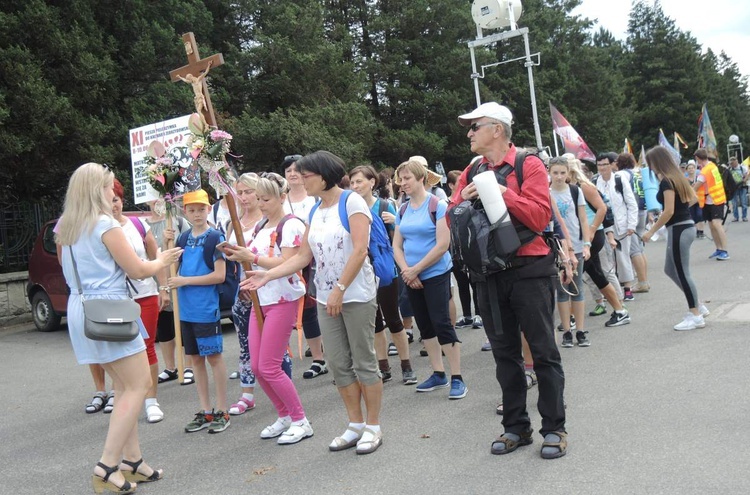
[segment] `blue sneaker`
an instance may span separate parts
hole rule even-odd
[[[449,387],[448,377],[440,377],[433,373],[429,378],[417,386],[416,389],[417,392],[429,392],[437,389]]]
[[[452,400],[461,399],[465,397],[467,393],[468,389],[464,382],[458,379],[451,379],[451,389],[449,395],[449,399]]]
[[[719,256],[722,252],[723,251],[716,249],[709,257],[709,259],[715,258]]]
[[[716,256],[716,259],[719,260],[729,260],[730,258],[727,251],[720,251],[719,255]]]

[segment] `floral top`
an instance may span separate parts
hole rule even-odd
[[[288,248],[299,247],[305,232],[305,225],[299,218],[290,218],[284,222],[280,243],[276,238],[277,227],[275,226],[261,229],[250,243],[249,248],[253,253],[261,257],[268,256],[281,257],[281,247]],[[305,295],[305,287],[297,275],[293,274],[291,276],[271,281],[257,291],[261,306],[265,306],[287,302],[294,301]],[[256,271],[267,271],[263,267],[253,264],[252,269]],[[270,251],[273,244],[273,252]]]

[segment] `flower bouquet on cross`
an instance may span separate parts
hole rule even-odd
[[[230,174],[226,156],[230,150],[232,135],[222,130],[210,127],[198,113],[194,113],[189,117],[188,126],[191,133],[187,140],[187,145],[190,154],[199,168],[204,181],[204,187],[218,199],[233,192],[232,185],[234,179]]]
[[[217,199],[233,191],[231,185],[234,179],[230,175],[225,156],[229,151],[232,137],[229,133],[216,129],[211,129],[196,112],[190,116],[188,123],[189,134],[184,146],[175,146],[168,148],[160,141],[154,141],[150,143],[145,161],[147,166],[146,171],[149,183],[160,196],[155,205],[155,213],[162,215],[166,213],[173,214],[176,199],[188,192],[204,188],[209,194]]]

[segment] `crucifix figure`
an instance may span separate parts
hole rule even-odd
[[[196,110],[201,115],[208,110],[206,99],[203,89],[203,81],[208,74],[212,63],[210,61],[205,71],[197,77],[192,74],[188,74],[184,77],[179,75],[177,77],[182,81],[191,84],[194,94],[194,102]]]
[[[180,81],[190,83],[193,89],[196,110],[205,120],[211,127],[217,125],[206,81],[206,77],[210,69],[222,65],[224,62],[222,54],[215,54],[203,59],[200,58],[196,41],[192,32],[186,33],[182,37],[189,64],[169,72],[172,83]]]

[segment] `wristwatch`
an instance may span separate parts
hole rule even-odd
[[[338,282],[335,283],[335,285],[342,291],[340,292],[345,292],[347,288],[345,285]]]

